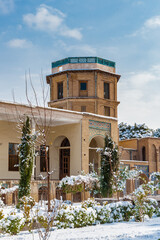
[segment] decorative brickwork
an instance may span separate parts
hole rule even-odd
[[[111,136],[111,123],[101,122],[99,121],[89,120],[89,138],[90,140],[95,136],[99,135],[103,137],[107,136],[105,135],[108,134],[106,135]]]

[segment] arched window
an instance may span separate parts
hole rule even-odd
[[[70,142],[69,142],[68,138],[66,138],[62,141],[61,146],[61,147],[65,147],[70,146]]]
[[[155,162],[157,161],[157,154],[156,147],[153,143],[152,148],[152,161]]]
[[[67,176],[70,176],[70,143],[68,139],[69,138],[65,138],[62,142],[60,148],[60,172],[59,170],[60,176],[59,176],[60,178],[61,179]]]
[[[41,201],[42,200],[47,201],[48,197],[48,188],[44,186],[43,186],[39,188],[38,193],[38,200]]]
[[[142,150],[142,161],[146,161],[146,149],[143,145]]]

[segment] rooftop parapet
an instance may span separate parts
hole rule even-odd
[[[106,71],[113,73],[115,73],[115,62],[101,58],[97,57],[70,57],[63,59],[53,62],[52,63],[52,73],[56,73],[62,71],[68,70],[88,69],[98,69]]]

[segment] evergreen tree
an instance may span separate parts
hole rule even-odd
[[[23,123],[22,132],[21,143],[19,146],[19,170],[20,174],[19,191],[19,199],[23,197],[24,196],[29,196],[30,194],[30,186],[32,171],[33,167],[34,155],[34,139],[31,130],[31,125],[29,117],[27,117],[25,121]]]
[[[124,123],[123,122],[119,124],[119,136],[120,140],[122,140],[134,138],[138,138],[149,137],[153,136],[153,130],[148,128],[145,124],[136,124],[135,122],[134,126],[128,125],[130,124]]]
[[[118,147],[114,143],[110,137],[106,136],[105,139],[105,146],[102,152],[101,153],[101,168],[100,185],[101,193],[103,197],[111,196],[113,193],[113,187],[114,176],[113,178],[114,172],[116,172],[118,170],[119,164],[119,160]]]
[[[153,135],[154,137],[159,138],[160,138],[160,128],[159,128],[155,130],[154,129]]]

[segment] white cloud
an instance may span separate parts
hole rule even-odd
[[[155,28],[160,27],[160,14],[159,16],[155,16],[145,21],[147,22],[144,23],[144,27],[148,28],[152,29],[150,28]]]
[[[16,38],[18,39],[13,39],[8,42],[7,45],[12,48],[28,48],[32,46],[32,43],[29,41],[25,39],[20,39]]]
[[[11,12],[14,8],[14,1],[12,0],[0,0],[0,13],[5,14],[7,14]]]
[[[160,82],[160,65],[151,67],[147,71],[143,71],[135,73],[129,73],[125,75],[123,73],[118,85],[118,100],[120,100],[119,113],[119,121],[127,122],[132,124],[136,122],[139,123],[146,123],[150,127],[155,128],[159,128],[159,120],[160,116],[159,109],[160,98],[159,94]]]
[[[36,14],[34,14],[30,13],[23,16],[23,19],[26,24],[30,27],[35,29],[38,30],[44,31],[53,34],[60,34],[58,35],[74,38],[80,40],[82,37],[82,33],[81,35],[80,29],[74,28],[72,29],[68,27],[65,23],[65,14],[60,11],[51,7],[47,6],[43,4],[38,8]]]
[[[137,36],[141,34],[142,35],[144,35],[149,32],[149,34],[151,30],[156,29],[160,27],[160,15],[156,16],[154,16],[146,20],[141,28],[137,30],[131,34],[130,34],[127,36],[133,37]]]

